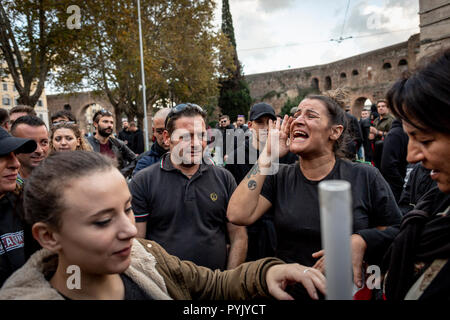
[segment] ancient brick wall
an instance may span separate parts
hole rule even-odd
[[[387,91],[395,81],[401,77],[403,72],[407,70],[413,71],[421,57],[427,57],[444,48],[450,47],[450,0],[419,0],[420,16],[420,33],[410,37],[408,41],[384,48],[355,56],[342,60],[327,64],[295,69],[248,75],[244,78],[249,82],[251,96],[257,102],[263,101],[272,104],[278,113],[288,99],[297,97],[299,88],[316,87],[321,91],[343,87],[349,88],[351,93],[347,104],[351,106],[353,115],[359,116],[362,105],[367,98],[373,101],[384,97]]]
[[[80,123],[80,128],[87,128],[87,123],[85,115],[86,109],[90,106],[94,104],[100,105],[105,109],[109,110],[115,118],[114,108],[113,107],[105,95],[101,94],[96,94],[92,92],[79,92],[80,93],[50,95],[47,95],[47,101],[49,113],[49,117],[58,111],[63,109],[65,104],[69,104],[71,107],[71,111]]]
[[[299,88],[316,87],[322,92],[331,89],[335,89],[339,87],[347,87],[351,93],[347,104],[351,106],[353,115],[359,116],[364,102],[368,98],[374,101],[384,97],[386,92],[393,83],[402,76],[403,72],[415,67],[416,56],[419,52],[420,36],[418,34],[411,37],[408,41],[331,63],[309,67],[249,75],[245,77],[249,83],[251,95],[255,101],[264,101],[273,105],[278,113],[288,98],[297,97]]]
[[[428,56],[444,47],[450,47],[450,0],[420,0],[419,4],[419,8],[421,35],[420,33],[421,47],[419,57]]]

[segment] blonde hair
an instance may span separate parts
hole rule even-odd
[[[92,146],[91,148],[90,142],[89,144],[81,133],[81,131],[78,125],[77,124],[67,123],[59,123],[59,124],[52,126],[51,134],[50,139],[50,148],[52,153],[56,151],[53,144],[53,138],[56,131],[63,128],[71,130],[74,134],[76,138],[80,140],[80,144],[81,145],[77,146],[76,150],[89,151],[93,151]]]

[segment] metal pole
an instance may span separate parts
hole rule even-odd
[[[320,219],[322,244],[325,251],[325,267],[327,282],[327,300],[352,300],[352,287],[353,289],[352,276],[351,251],[350,239],[352,232],[352,210],[351,187],[349,181],[337,180],[326,180],[319,183]]]
[[[142,86],[143,97],[144,117],[144,130],[145,146],[145,150],[148,151],[149,149],[148,128],[147,112],[146,105],[146,92],[145,79],[144,64],[143,51],[142,30],[141,23],[140,4],[140,0],[137,0],[138,8],[138,17],[139,29],[140,51],[141,68]]]

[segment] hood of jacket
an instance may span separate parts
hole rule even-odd
[[[64,300],[63,296],[55,289],[51,286],[50,282],[46,280],[46,276],[50,275],[56,271],[58,259],[57,254],[45,249],[41,249],[30,257],[30,259],[19,269],[11,275],[0,290],[0,300]],[[154,256],[146,250],[141,243],[134,239],[131,254],[131,264],[125,272],[130,278],[155,300],[170,300],[164,280],[160,274],[156,269],[156,260]]]
[[[396,128],[402,128],[403,131],[402,122],[402,121],[398,119],[395,119],[392,124],[391,129]]]

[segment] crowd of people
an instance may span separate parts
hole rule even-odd
[[[114,135],[115,118],[108,110],[98,110],[93,117],[95,135],[85,137],[75,116],[65,109],[51,116],[50,128],[27,106],[16,106],[8,112],[0,111],[0,299],[111,299],[140,300],[163,299],[322,299],[326,294],[325,252],[322,247],[318,185],[323,180],[345,180],[351,183],[352,213],[351,257],[354,284],[358,290],[369,290],[369,299],[400,300],[406,299],[441,300],[450,298],[450,82],[450,49],[424,60],[414,73],[397,81],[376,105],[362,109],[360,120],[350,114],[345,102],[346,92],[342,89],[307,96],[284,117],[277,116],[273,107],[265,102],[251,106],[248,123],[241,114],[233,126],[229,116],[221,115],[216,132],[207,127],[205,110],[196,104],[186,103],[160,110],[154,115],[152,129],[154,140],[150,150],[144,152],[140,131],[133,122],[126,122],[118,136]],[[367,265],[377,265],[382,269],[381,288],[368,288],[365,282]],[[75,289],[68,286],[68,269],[74,266],[80,270],[80,285]],[[215,165],[211,149],[219,150],[222,165]]]

